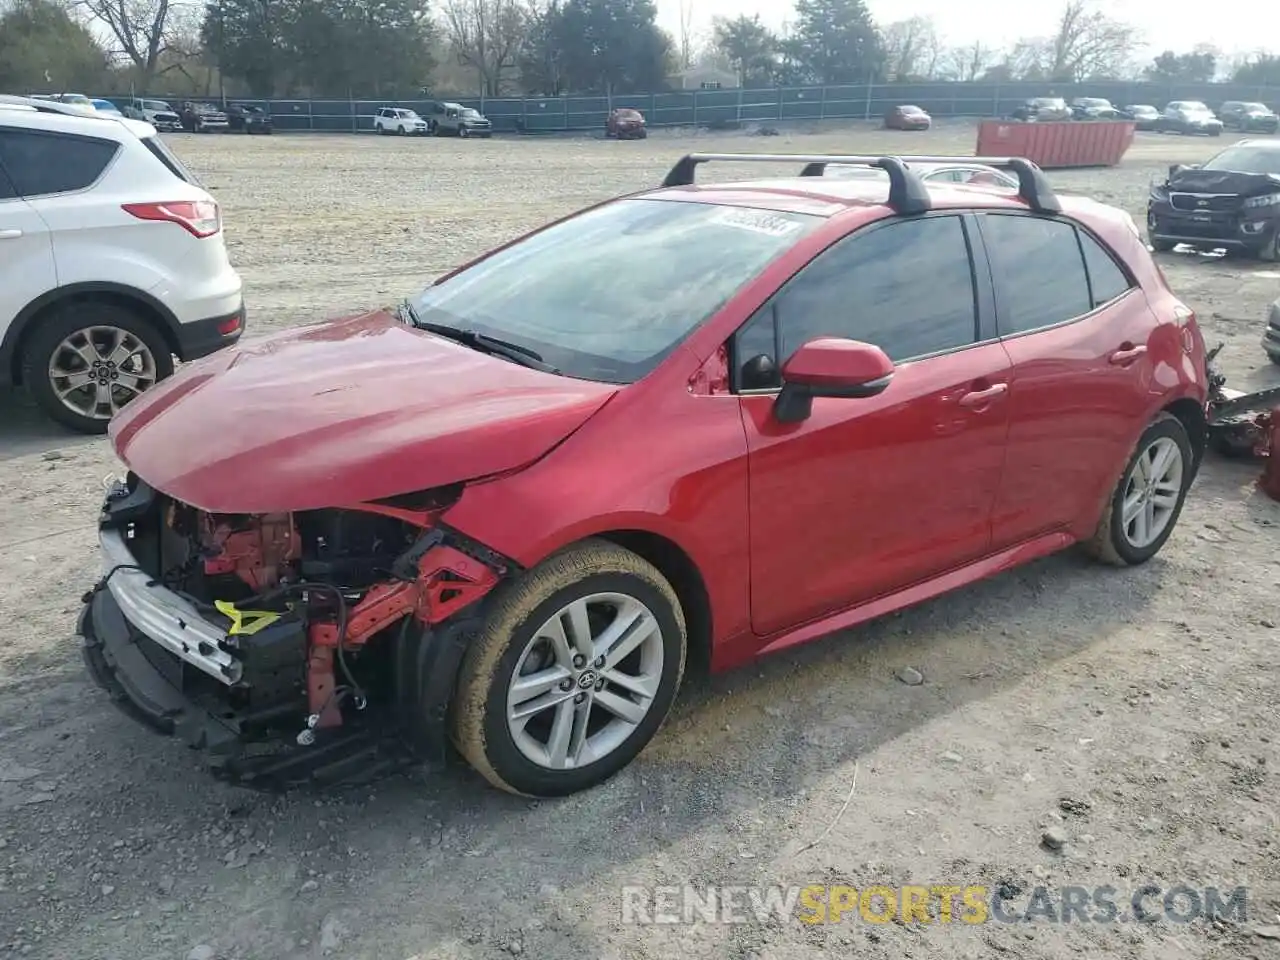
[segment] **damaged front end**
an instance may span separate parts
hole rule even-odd
[[[439,519],[460,494],[461,486],[349,507],[263,515],[210,514],[173,500],[133,474],[110,489],[98,524],[104,575],[86,597],[79,625],[87,665],[95,680],[136,717],[205,751],[215,771],[239,782],[279,785],[364,778],[406,760],[444,761],[446,713],[462,652],[477,624],[476,603],[516,569],[514,564],[453,531]]]

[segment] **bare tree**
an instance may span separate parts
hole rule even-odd
[[[529,20],[527,11],[515,0],[446,0],[443,8],[445,33],[451,47],[459,62],[474,69],[486,96],[500,96],[509,73],[517,67]]]
[[[71,5],[107,28],[114,42],[117,52],[127,58],[137,70],[143,87],[160,72],[161,60],[169,48],[169,36],[173,19],[181,4],[170,0],[72,0]]]
[[[679,5],[680,24],[679,29],[679,48],[680,68],[685,71],[693,65],[694,43],[692,26],[694,9],[692,0],[680,0]]]
[[[946,51],[942,59],[943,65],[942,69],[948,77],[963,82],[976,82],[996,60],[995,51],[980,41],[976,41],[971,45]]]
[[[913,77],[931,78],[938,66],[941,50],[936,30],[931,20],[926,17],[914,17],[890,24],[884,31],[884,40],[886,55],[886,69],[894,79],[901,80]]]
[[[1137,32],[1131,25],[1112,18],[1093,5],[1093,0],[1069,0],[1059,18],[1057,32],[1048,42],[1044,51],[1043,67],[1050,80],[1077,81],[1092,77],[1115,77],[1127,73],[1139,44]]]

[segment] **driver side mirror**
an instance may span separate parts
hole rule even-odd
[[[894,370],[894,364],[881,348],[871,344],[842,338],[827,337],[811,340],[801,345],[784,364],[781,372],[782,388],[775,402],[774,415],[779,422],[790,423],[803,421],[811,415],[813,397],[847,398],[868,398],[880,394],[889,386]]]

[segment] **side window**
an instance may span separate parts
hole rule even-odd
[[[31,197],[82,190],[94,183],[112,160],[119,148],[119,144],[110,140],[14,129],[0,130],[0,163],[8,172],[19,195]]]
[[[1133,286],[1128,277],[1111,256],[1097,241],[1081,230],[1077,230],[1089,279],[1093,306],[1098,307],[1117,298],[1126,292]]]
[[[1091,312],[1093,305],[1076,231],[1070,223],[1031,216],[987,214],[982,219],[982,230],[992,257],[992,267],[997,290],[998,323],[1001,334],[1006,336],[1054,325]]]
[[[775,298],[783,360],[805,341],[822,336],[837,336],[875,344],[896,362],[972,344],[976,338],[976,314],[972,268],[965,228],[959,216],[940,216],[892,223],[842,239],[805,267]]]

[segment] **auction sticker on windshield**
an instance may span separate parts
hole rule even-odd
[[[800,229],[801,222],[759,210],[740,208],[727,208],[711,220],[712,223],[741,229],[776,237],[785,236]]]

